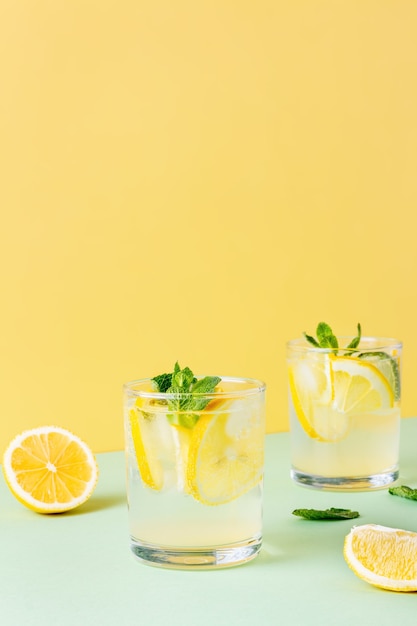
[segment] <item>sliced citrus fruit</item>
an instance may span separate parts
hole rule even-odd
[[[97,462],[89,447],[75,435],[63,428],[52,426],[45,426],[23,432],[13,439],[5,451],[3,459],[3,470],[6,482],[17,499],[29,508],[40,513],[57,513],[70,510],[85,502],[91,495],[96,485],[98,474]]]
[[[345,437],[349,430],[349,420],[353,416],[393,407],[394,401],[394,392],[384,375],[371,363],[358,358],[328,355],[322,355],[322,361],[318,360],[317,355],[298,360],[290,366],[289,375],[290,390],[295,410],[301,426],[310,437],[326,442],[336,442]]]
[[[192,495],[201,503],[209,505],[224,504],[246,493],[260,482],[263,472],[263,447],[264,428],[255,411],[246,410],[239,401],[224,401],[215,413],[207,412],[202,414],[191,433],[187,471],[187,478]]]
[[[129,416],[132,438],[140,475],[144,484],[155,490],[159,490],[163,488],[164,477],[163,468],[159,456],[160,445],[156,418],[148,413],[137,409],[130,409]]]
[[[314,353],[293,362],[289,368],[289,385],[295,411],[301,425],[307,434],[312,438],[324,441],[336,441],[342,438],[347,432],[347,421],[342,414],[335,419],[332,410],[332,402],[334,398],[333,377],[329,353]]]
[[[365,352],[358,355],[359,358],[369,361],[384,375],[394,394],[395,400],[399,400],[401,395],[400,373],[399,369],[398,360],[387,353],[382,351],[376,351],[374,352]]]
[[[411,591],[417,591],[417,533],[409,531],[372,524],[354,527],[344,540],[344,557],[348,565],[358,577],[371,584],[389,590],[406,592]]]
[[[394,403],[394,395],[393,390],[379,370],[369,362],[353,357],[334,357],[332,363],[334,394],[334,408],[346,414],[353,415],[392,407]]]

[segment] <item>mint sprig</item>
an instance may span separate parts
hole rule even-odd
[[[304,336],[309,343],[318,348],[330,349],[337,353],[339,346],[337,337],[334,334],[330,326],[324,322],[320,322],[317,327],[316,331],[317,339],[314,337],[304,332]],[[361,336],[361,326],[358,322],[357,327],[357,334],[345,349],[354,350],[359,346]]]
[[[176,362],[172,373],[157,375],[153,379],[158,392],[169,394],[167,401],[169,412],[167,416],[170,423],[183,426],[187,428],[192,428],[196,423],[200,417],[198,413],[204,409],[210,400],[206,395],[213,392],[222,378],[215,376],[209,376],[199,379],[196,378],[190,368],[186,367],[181,369],[179,363]]]

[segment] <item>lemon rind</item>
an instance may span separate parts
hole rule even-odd
[[[24,431],[13,438],[6,449],[3,456],[3,463],[2,467],[5,480],[10,490],[17,500],[31,510],[38,513],[57,513],[69,511],[79,506],[87,501],[92,494],[97,484],[99,472],[97,462],[94,455],[88,445],[72,432],[61,427],[53,426],[43,426]],[[21,443],[30,436],[34,436],[51,433],[56,432],[63,435],[76,442],[84,451],[92,472],[91,478],[86,484],[85,489],[81,495],[73,499],[69,502],[56,502],[46,503],[33,497],[31,494],[24,490],[16,479],[15,474],[11,467],[12,456],[14,451],[21,446]]]

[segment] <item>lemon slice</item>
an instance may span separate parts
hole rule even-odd
[[[12,492],[19,501],[32,510],[41,513],[57,513],[67,511],[84,503],[91,495],[97,483],[98,471],[96,460],[89,447],[75,435],[63,428],[52,426],[45,426],[23,432],[12,440],[4,453],[3,462],[3,471],[6,482]]]
[[[310,437],[324,441],[333,441],[345,435],[346,425],[342,420],[331,420],[328,415],[333,398],[334,391],[333,387],[332,372],[329,354],[314,353],[303,358],[297,359],[289,368],[289,385],[295,411],[302,427]]]
[[[333,405],[336,410],[350,415],[354,415],[392,407],[394,403],[394,394],[393,390],[378,368],[370,363],[354,357],[333,357],[332,363],[334,394],[334,400]]]
[[[207,505],[218,505],[231,501],[249,491],[260,482],[263,472],[263,443],[264,431],[257,415],[243,408],[239,401],[231,402],[225,401],[219,412],[202,414],[192,431],[189,449],[187,472],[187,478],[192,495],[200,502]]]
[[[344,540],[344,557],[348,565],[358,577],[371,584],[389,590],[406,592],[417,591],[417,533],[409,531],[371,524],[354,527]]]
[[[322,363],[316,357],[299,360],[291,367],[289,373],[290,389],[295,410],[301,426],[310,437],[326,442],[338,442],[348,434],[350,417],[392,407],[394,403],[394,392],[384,376],[375,366],[368,362],[354,357],[340,357],[329,354],[322,356]]]
[[[370,361],[385,377],[389,385],[393,389],[395,400],[399,400],[401,395],[401,389],[398,359],[382,351],[375,352],[365,352],[358,355],[360,359]]]
[[[159,457],[160,451],[160,445],[158,429],[154,417],[145,412],[135,409],[131,409],[129,413],[129,418],[132,438],[139,471],[143,483],[152,489],[158,491],[162,489],[164,481],[164,476],[163,467]]]

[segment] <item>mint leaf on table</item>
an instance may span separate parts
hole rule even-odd
[[[413,500],[417,500],[417,489],[413,489],[405,485],[394,487],[393,487],[388,490],[391,495],[394,495],[406,498],[407,499]]]
[[[307,509],[295,509],[292,513],[297,516],[301,517],[308,520],[328,520],[333,521],[347,519],[353,519],[359,517],[359,513],[356,511],[352,511],[348,509],[334,508],[330,508],[325,510]]]
[[[191,429],[199,419],[198,412],[203,410],[207,405],[210,399],[204,396],[213,392],[222,378],[215,376],[207,376],[201,379],[197,379],[190,368],[186,367],[182,369],[176,361],[172,374],[163,374],[156,376],[152,379],[156,384],[160,392],[170,394],[167,399],[169,411],[167,417],[170,423],[180,425]]]

